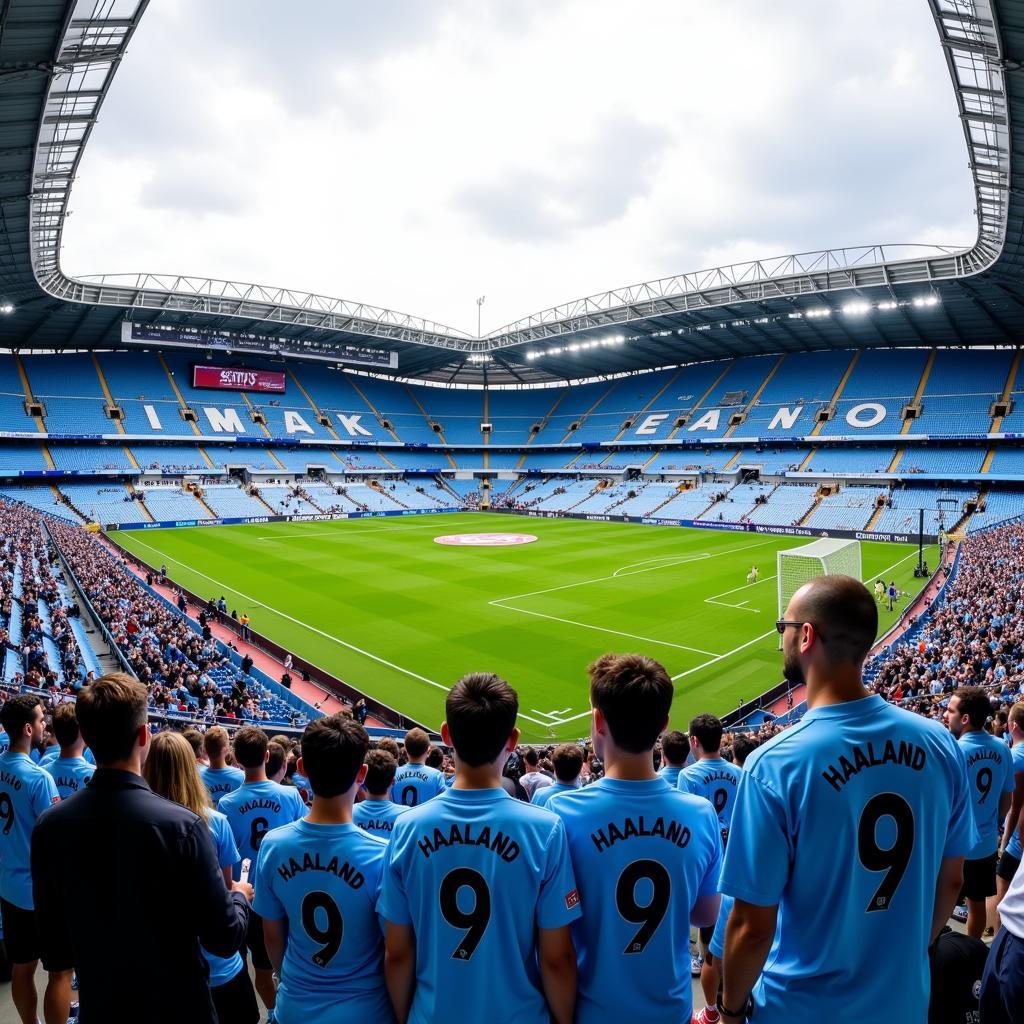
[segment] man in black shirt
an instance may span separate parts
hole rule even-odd
[[[212,954],[226,957],[240,949],[245,940],[252,888],[237,882],[227,891],[206,821],[184,807],[154,795],[140,775],[150,741],[145,687],[127,675],[113,672],[81,690],[76,712],[81,731],[96,759],[98,768],[89,786],[42,814],[33,832],[31,855],[33,891],[44,957],[52,969],[75,969],[79,983],[81,1024],[116,1024],[145,1020],[154,1024],[213,1024],[216,1020],[200,943]]]

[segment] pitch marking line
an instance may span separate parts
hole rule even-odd
[[[159,555],[164,562],[171,562],[202,578],[251,602],[253,606],[262,608],[275,615],[364,657],[446,693],[450,690],[449,686],[444,685],[398,665],[357,646],[306,623],[210,576],[195,569],[186,563],[172,557],[143,541],[137,539],[137,543]],[[549,723],[541,721],[520,713],[521,717],[541,727],[549,727]]]
[[[716,656],[703,664],[672,676],[673,681],[683,678],[695,672],[699,671],[735,654],[776,633],[774,628],[759,636],[721,655]],[[913,551],[878,573],[862,581],[866,584],[872,579],[883,577],[891,571],[911,558],[917,557],[917,551]]]
[[[713,553],[703,552],[690,555],[670,556],[634,563],[621,567],[609,576],[586,580],[492,600],[487,603],[492,606],[553,621],[653,644],[705,655],[714,659],[720,657],[716,653],[694,647],[616,630],[588,623],[512,606],[508,602],[565,590],[671,567],[682,563],[707,560],[726,554],[772,544],[773,538],[752,544],[747,544]],[[652,561],[659,564],[646,564]],[[647,566],[642,569],[635,566]]]
[[[756,586],[760,583],[775,579],[776,575],[772,575],[755,581],[755,582],[738,587],[705,599],[705,603],[713,604],[737,610],[741,610],[757,614],[761,614],[761,610],[753,608],[743,607],[748,604],[749,599],[735,603],[725,602],[718,599],[750,588]]]
[[[386,532],[382,529],[363,529],[320,531],[280,537],[260,537],[255,539],[261,542],[270,542],[277,543],[329,536],[330,537],[343,537],[355,534],[372,534]],[[421,525],[389,528],[388,532],[432,529],[437,531],[439,523]],[[338,522],[345,522],[343,519]]]

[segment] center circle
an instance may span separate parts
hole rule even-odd
[[[539,539],[535,535],[519,533],[467,533],[434,537],[434,543],[449,546],[505,547],[532,543]]]

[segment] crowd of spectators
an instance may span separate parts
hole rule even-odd
[[[81,654],[68,618],[69,610],[62,595],[53,569],[58,557],[43,535],[37,514],[23,507],[8,504],[0,508],[0,641],[6,658],[8,650],[20,655],[22,669],[9,674],[12,682],[54,691],[79,687],[87,675]],[[15,605],[20,607],[21,625],[17,636],[12,637],[11,628]],[[57,656],[48,655],[44,641],[51,641]]]
[[[273,716],[263,707],[264,687],[234,666],[228,654],[216,643],[208,621],[198,633],[179,612],[160,601],[96,536],[79,528],[54,520],[48,526],[82,589],[134,673],[150,690],[151,706],[156,710],[190,713],[209,721],[216,719],[266,721]],[[220,676],[223,686],[214,679],[214,672]]]

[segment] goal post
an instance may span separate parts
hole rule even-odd
[[[778,615],[783,618],[788,603],[797,590],[812,578],[825,575],[847,575],[862,581],[861,546],[860,541],[823,538],[796,548],[779,551],[777,557]]]

